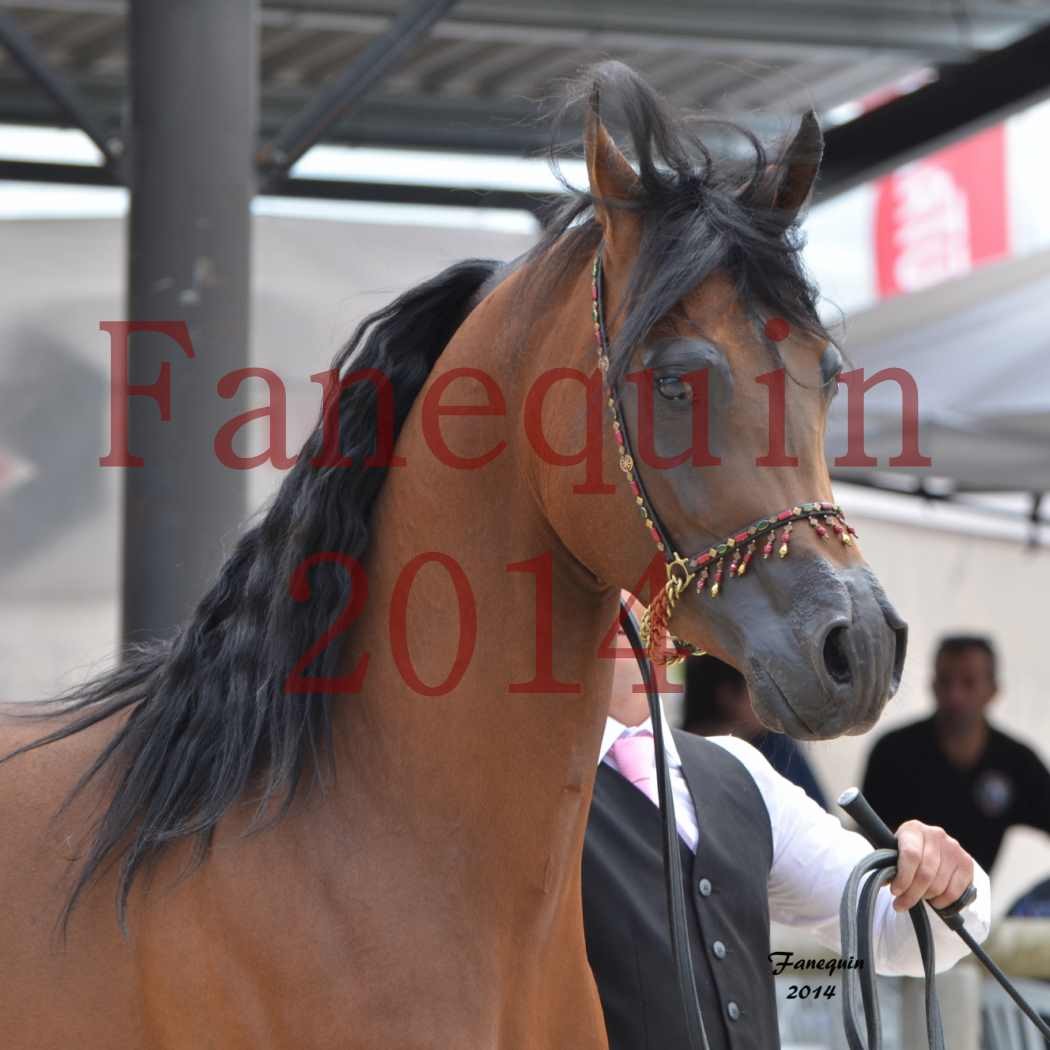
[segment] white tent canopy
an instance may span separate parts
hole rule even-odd
[[[908,479],[944,479],[954,491],[1050,491],[1050,251],[986,267],[926,291],[892,299],[850,318],[845,346],[850,362],[868,377],[885,368],[902,368],[912,376],[918,390],[919,452],[933,460],[929,467],[889,467],[888,460],[902,452],[902,392],[897,382],[878,383],[864,398],[865,451],[880,462],[876,468],[832,467],[835,476],[847,480],[890,480],[903,488]],[[846,390],[841,389],[831,411],[827,448],[829,464],[846,451]]]

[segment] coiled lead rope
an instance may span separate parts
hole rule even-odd
[[[843,957],[864,959],[864,967],[842,970],[843,1021],[850,1050],[881,1050],[881,1028],[874,971],[873,924],[875,903],[880,889],[896,876],[897,845],[895,836],[873,810],[857,788],[849,788],[838,800],[874,845],[883,847],[863,858],[853,870],[844,889],[840,906],[841,948]],[[927,908],[920,902],[908,911],[915,930],[924,971],[927,1032],[930,1050],[945,1050],[944,1033],[936,992],[934,942]],[[1006,976],[965,928],[960,911],[976,897],[976,891],[972,885],[955,903],[935,912],[961,939],[1046,1039],[1050,1040],[1050,1027],[1024,999]]]

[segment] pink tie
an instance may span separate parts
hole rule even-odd
[[[655,776],[655,763],[654,738],[650,732],[645,731],[631,735],[622,735],[612,746],[611,751],[621,774],[648,797],[653,803],[658,803],[658,791]]]

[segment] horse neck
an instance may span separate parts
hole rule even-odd
[[[611,662],[596,659],[600,641],[615,619],[616,593],[597,584],[564,548],[542,514],[535,487],[536,465],[519,419],[524,393],[542,358],[526,368],[509,352],[493,354],[493,331],[504,328],[515,297],[512,277],[469,317],[443,353],[406,422],[395,450],[405,464],[391,469],[377,504],[367,562],[368,600],[364,617],[354,628],[346,667],[368,655],[362,691],[337,706],[337,731],[348,761],[373,788],[366,788],[374,813],[396,811],[396,823],[427,850],[428,863],[450,848],[484,870],[487,863],[516,872],[532,886],[549,891],[567,881],[576,870],[611,681]],[[468,470],[437,457],[433,422],[425,411],[427,394],[452,368],[482,367],[506,397],[506,414],[440,418],[440,437],[461,457],[477,457],[506,442],[490,463]],[[443,403],[484,403],[479,387],[463,384],[449,388]],[[451,674],[456,684],[437,696],[419,689],[445,682]],[[588,302],[571,303],[586,336]]]

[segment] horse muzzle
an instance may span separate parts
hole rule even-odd
[[[782,615],[756,637],[744,659],[755,711],[766,725],[802,739],[821,739],[864,733],[872,727],[899,685],[907,648],[907,625],[889,602],[873,572],[864,565],[841,570],[819,559],[808,559],[792,581],[791,598]]]

